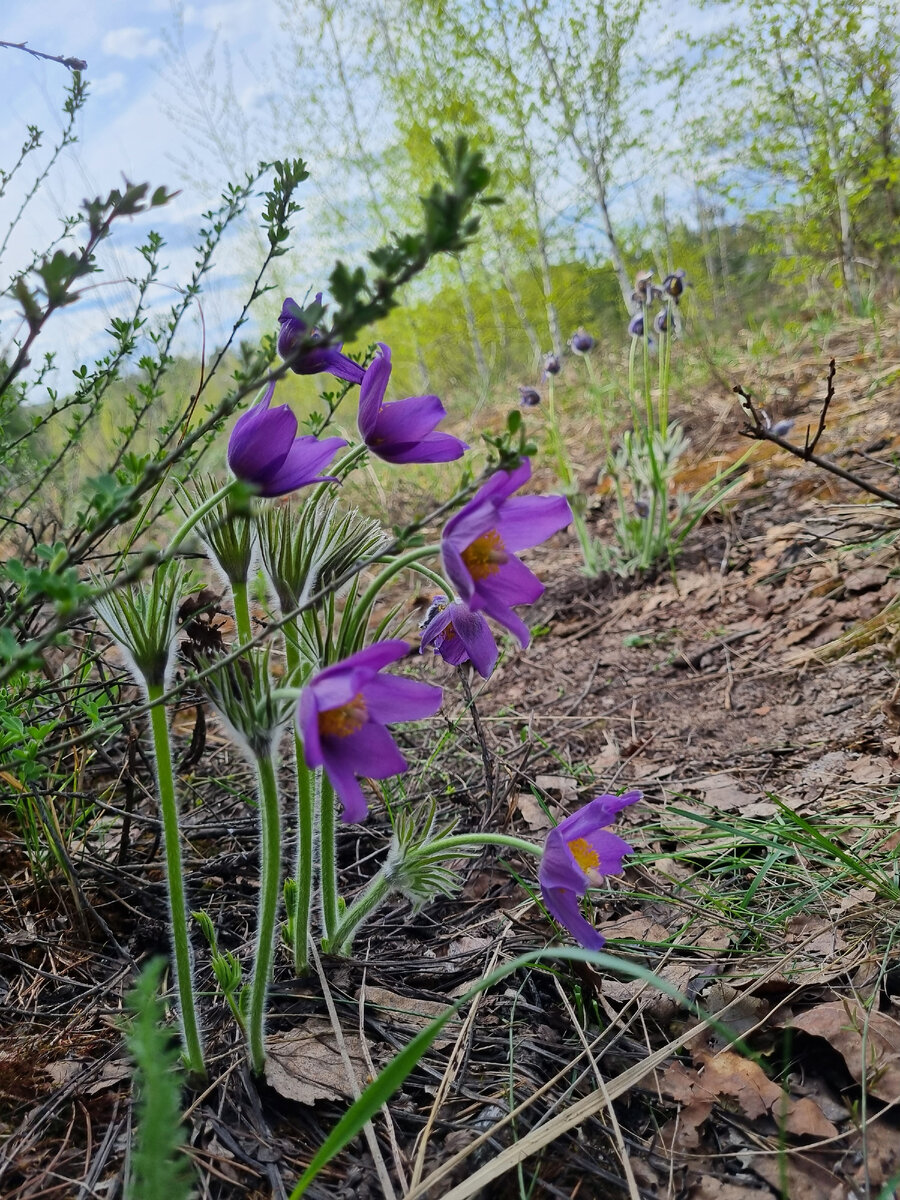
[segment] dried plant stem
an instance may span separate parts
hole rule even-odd
[[[264,1033],[265,1003],[274,954],[275,929],[279,895],[281,836],[279,804],[275,763],[271,752],[256,759],[261,819],[261,872],[259,917],[247,1022],[247,1033],[251,1064],[254,1074],[261,1074],[265,1063]]]
[[[186,1062],[191,1073],[205,1079],[206,1072],[193,986],[193,971],[188,930],[188,918],[171,747],[166,710],[158,701],[164,690],[163,685],[148,685],[148,700],[153,704],[150,713],[163,832],[163,841],[167,886],[171,911],[171,926],[176,978]]]

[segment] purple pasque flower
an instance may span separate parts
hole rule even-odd
[[[605,876],[621,872],[623,856],[634,851],[631,845],[607,830],[618,812],[642,798],[641,791],[632,791],[619,796],[604,794],[591,801],[576,813],[564,819],[548,834],[538,874],[540,888],[544,903],[551,915],[570,932],[575,939],[588,949],[599,950],[605,945],[605,939],[582,915],[578,902],[591,886],[597,886]]]
[[[518,385],[518,389],[520,394],[520,403],[522,407],[531,408],[541,405],[541,397],[539,393],[536,389],[523,385]]]
[[[432,395],[413,397],[386,403],[384,397],[392,370],[391,351],[387,345],[379,343],[380,353],[369,365],[361,382],[358,421],[359,431],[370,451],[384,460],[395,463],[435,463],[458,459],[468,448],[467,444],[452,435],[436,431],[436,427],[447,414],[438,396]]]
[[[369,807],[356,776],[381,779],[405,772],[408,765],[386,727],[389,722],[415,720],[435,714],[442,703],[442,688],[401,677],[380,675],[381,670],[406,656],[410,644],[401,640],[388,640],[373,645],[313,675],[301,693],[296,718],[308,766],[323,767],[343,807],[342,819],[348,823],[364,821]]]
[[[284,301],[278,320],[280,328],[277,344],[278,353],[283,360],[290,361],[291,370],[299,374],[315,374],[326,372],[349,382],[361,384],[365,369],[342,353],[342,344],[330,346],[313,346],[300,354],[296,353],[303,340],[310,335],[316,341],[322,336],[315,327],[309,334],[308,324],[303,320],[303,309],[290,297]],[[315,305],[322,305],[322,292],[316,294]]]
[[[630,319],[628,327],[628,333],[635,338],[643,338],[645,329],[645,322],[643,310],[637,313]]]
[[[654,327],[659,334],[665,334],[675,330],[675,320],[674,315],[667,307],[659,311],[654,321]]]
[[[574,352],[581,355],[586,355],[592,350],[596,343],[594,338],[581,327],[572,336],[569,341],[569,345]]]
[[[544,363],[543,368],[545,376],[555,376],[559,374],[561,370],[561,361],[558,355],[551,351],[544,355]]]
[[[323,482],[335,478],[320,474],[340,448],[348,443],[343,438],[318,439],[311,435],[297,436],[298,420],[287,404],[269,408],[276,387],[273,381],[267,388],[261,400],[238,419],[230,435],[227,456],[228,465],[238,479],[255,486],[258,493],[265,497],[280,496],[309,484]]]
[[[530,641],[529,630],[512,610],[513,605],[533,603],[543,593],[544,587],[533,573],[515,556],[516,552],[537,545],[571,522],[573,514],[564,496],[513,496],[514,492],[530,480],[531,461],[524,457],[514,471],[497,471],[461,510],[448,520],[442,533],[441,550],[445,573],[465,606],[473,613],[482,611],[516,635],[524,649]]]
[[[673,273],[666,276],[663,281],[662,288],[665,293],[675,299],[677,304],[684,292],[685,288],[691,286],[690,282],[686,278],[686,271],[680,267]]]
[[[450,603],[446,595],[435,595],[422,626],[420,654],[430,645],[449,664],[456,666],[470,660],[484,679],[490,678],[498,657],[497,645],[485,618],[479,613],[470,611],[465,605],[458,601]]]

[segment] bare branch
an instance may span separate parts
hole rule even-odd
[[[845,480],[860,489],[900,508],[900,495],[886,490],[841,467],[835,463],[814,453],[815,447],[824,431],[828,409],[834,395],[834,381],[836,373],[835,359],[830,362],[826,396],[823,402],[816,431],[811,440],[808,427],[804,447],[798,447],[772,431],[769,420],[754,404],[751,394],[738,384],[732,389],[739,397],[740,406],[747,420],[740,434],[752,439],[771,442],[798,458],[811,463],[823,470]]]
[[[38,59],[56,62],[73,71],[86,71],[88,64],[84,59],[68,56],[68,57],[53,55],[34,50],[28,47],[26,42],[19,43],[0,41],[0,47],[18,49]]]

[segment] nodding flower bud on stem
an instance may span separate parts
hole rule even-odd
[[[569,345],[573,352],[580,355],[587,355],[595,346],[596,342],[592,335],[586,332],[582,326],[572,336],[569,341]]]

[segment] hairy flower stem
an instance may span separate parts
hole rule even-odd
[[[333,788],[323,772],[318,772],[319,792],[319,852],[320,886],[324,932],[323,949],[333,950],[336,946],[334,937],[339,918],[339,903],[337,877],[336,844],[336,808]]]
[[[261,818],[261,873],[259,917],[247,1022],[247,1036],[252,1069],[255,1074],[261,1074],[265,1063],[264,1030],[266,996],[273,962],[277,908],[279,896],[281,835],[278,792],[274,755],[270,752],[256,759]]]
[[[370,610],[382,588],[397,574],[405,568],[414,566],[420,559],[437,556],[440,552],[440,545],[430,545],[417,547],[399,555],[378,574],[354,606],[355,610],[355,619],[352,635],[354,639],[368,621]]]
[[[313,886],[315,808],[314,785],[314,774],[307,766],[303,750],[303,743],[295,724],[293,733],[297,794],[297,848],[295,874],[296,884],[296,896],[293,914],[293,944],[294,966],[298,975],[307,972],[309,965],[309,944]],[[289,675],[294,678],[299,678],[301,655],[294,630],[286,630],[284,639],[286,663]]]
[[[346,910],[335,930],[331,943],[331,950],[340,953],[348,953],[356,929],[366,919],[387,899],[395,888],[394,879],[397,869],[395,864],[389,863],[383,866],[370,881],[366,888]],[[453,851],[481,845],[495,845],[512,849],[540,857],[543,852],[541,847],[513,836],[490,833],[473,833],[469,834],[449,835],[427,842],[429,857],[436,851],[447,851],[449,858]]]
[[[188,931],[188,918],[171,747],[166,710],[159,701],[165,691],[162,684],[148,685],[148,699],[152,705],[150,716],[156,764],[158,791],[162,820],[166,878],[171,910],[171,927],[185,1059],[189,1071],[200,1079],[207,1078],[193,987],[193,972]]]
[[[252,641],[253,637],[249,599],[249,588],[247,579],[239,582],[233,581],[231,585],[232,597],[238,640],[241,645]]]
[[[202,504],[186,518],[170,540],[166,553],[164,558],[170,558],[183,540],[205,516],[221,503],[230,493],[238,487],[239,481],[232,479],[215,492]]]

